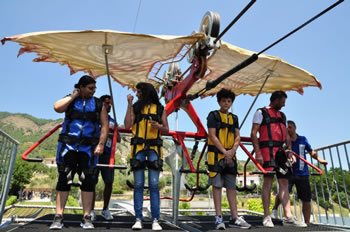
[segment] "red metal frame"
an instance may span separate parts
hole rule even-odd
[[[288,150],[288,152],[289,152],[297,158],[303,161],[308,165],[317,171],[320,176],[321,174],[322,176],[323,172],[321,169],[314,165],[303,157],[299,155],[293,151],[292,150]]]
[[[194,166],[184,142],[184,137],[201,138],[207,138],[207,133],[196,112],[192,104],[188,100],[186,95],[188,91],[193,85],[195,82],[203,77],[207,69],[206,60],[206,56],[198,56],[193,59],[192,63],[191,70],[187,77],[172,88],[167,90],[164,96],[167,103],[165,109],[167,116],[181,108],[186,112],[196,127],[198,132],[195,132],[169,131],[169,135],[171,135],[174,139],[178,141],[182,148],[187,162],[192,173],[197,171]]]
[[[41,162],[44,160],[41,158],[31,158],[27,157],[29,154],[31,152],[38,146],[46,139],[49,137],[55,132],[62,126],[62,124],[58,124],[52,129],[48,132],[40,139],[25,151],[21,156],[22,159],[26,161],[35,162]]]

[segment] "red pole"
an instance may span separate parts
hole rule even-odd
[[[62,124],[59,124],[57,125],[43,136],[42,138],[35,143],[21,155],[21,158],[26,161],[41,162],[42,162],[42,159],[40,158],[27,158],[27,157],[29,154],[31,152],[38,146],[46,139],[50,136],[62,126]]]

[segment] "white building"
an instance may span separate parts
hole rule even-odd
[[[256,174],[252,175],[247,175],[246,178],[246,185],[249,186],[255,184],[258,186],[259,184],[260,186],[260,175]],[[239,186],[244,186],[244,176],[242,175],[238,175],[236,180],[236,184]]]

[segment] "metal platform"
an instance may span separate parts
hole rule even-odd
[[[160,223],[163,228],[163,231],[206,231],[204,232],[216,231],[214,224],[213,217],[207,216],[179,216],[179,225],[177,226],[166,220],[161,220]],[[291,226],[283,226],[281,220],[273,220],[275,227],[273,228],[266,228],[262,226],[262,217],[258,216],[244,215],[246,221],[253,225],[249,231],[267,231],[272,232],[277,231],[281,232],[314,231],[349,231],[344,229],[325,225],[312,225],[306,228],[302,228]],[[12,223],[0,229],[0,232],[35,232],[48,231],[54,215],[46,215],[26,223]],[[96,231],[132,231],[131,227],[134,222],[134,216],[115,216],[114,221],[104,221],[102,217],[99,215],[94,223]],[[74,231],[81,230],[80,225],[81,215],[66,214],[68,215],[64,215],[64,228],[60,231]],[[144,224],[144,229],[141,231],[151,231],[151,220],[146,218]],[[227,228],[226,231],[242,231],[242,229],[236,228]],[[225,221],[228,221],[228,217],[224,217]]]
[[[275,226],[274,228],[269,228],[263,227],[262,222],[262,216],[243,215],[245,220],[253,226],[248,231],[259,231],[263,232],[265,231],[274,232],[278,231],[279,232],[283,231],[284,232],[310,231],[349,231],[343,229],[330,226],[322,225],[310,225],[309,227],[303,228],[292,226],[283,226],[282,221],[273,219],[273,222]],[[204,231],[206,232],[215,231],[214,220],[212,216],[193,216],[189,217],[180,217],[180,226],[186,230],[191,231]],[[226,227],[226,231],[239,231],[241,232],[245,230],[238,228],[228,228],[228,223],[229,217],[224,216]]]

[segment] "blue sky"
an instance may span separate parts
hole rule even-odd
[[[208,10],[220,13],[222,30],[233,19],[248,2],[242,0],[230,1],[186,0],[168,1],[164,0],[142,1],[137,22],[136,17],[140,1],[74,0],[47,1],[31,0],[13,0],[2,2],[0,10],[0,37],[38,31],[104,29],[150,34],[188,35],[198,28],[203,15]],[[350,65],[349,53],[350,30],[349,23],[350,1],[346,1],[291,37],[266,52],[271,55],[277,56],[314,74],[322,84],[323,90],[312,87],[304,89],[304,96],[289,91],[286,106],[283,110],[289,118],[297,123],[299,133],[307,136],[315,148],[348,140],[350,128],[349,123],[350,108],[348,102],[350,98],[348,69]],[[16,58],[19,47],[16,43],[9,42],[0,47],[1,66],[0,71],[0,111],[27,113],[40,118],[56,119],[64,116],[54,112],[53,103],[70,92],[82,73],[70,76],[68,67],[53,63],[33,63],[34,54],[26,54]],[[314,1],[270,0],[268,1],[258,1],[222,39],[228,42],[253,51],[259,51],[336,1]],[[126,95],[131,91],[112,82],[118,121],[122,123],[126,108]],[[204,124],[208,112],[218,107],[214,97],[193,101]],[[233,109],[242,121],[254,97],[242,95],[236,98]],[[269,101],[269,95],[264,94],[260,96],[241,131],[242,136],[249,136],[251,127],[252,115],[257,108],[267,105]],[[179,130],[195,130],[185,114],[179,114]],[[97,96],[107,93],[108,89],[106,76],[97,79]],[[168,123],[174,128],[174,120],[171,116]]]

